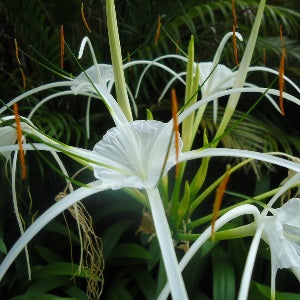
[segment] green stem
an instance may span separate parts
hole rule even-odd
[[[226,208],[219,211],[219,216],[223,215],[234,208],[244,204],[251,204],[255,202],[259,202],[268,198],[274,195],[278,192],[281,187],[274,189],[261,194],[253,197],[252,198],[248,197],[246,198],[249,199],[230,206]],[[210,214],[206,216],[199,219],[188,224],[187,225],[187,230],[191,230],[212,220],[212,214]],[[294,185],[289,188],[291,188],[299,186],[300,182],[299,181],[294,184]],[[225,193],[229,193],[229,192],[225,192]],[[232,193],[230,192],[231,195]]]
[[[226,240],[240,238],[251,236],[253,236],[255,233],[257,226],[255,223],[251,223],[246,225],[231,229],[218,232],[215,232],[215,241],[224,240]],[[197,240],[200,236],[202,234],[192,234],[176,233],[173,237],[177,239],[175,240],[186,241],[193,241]]]
[[[106,5],[107,23],[109,40],[112,63],[115,81],[116,92],[117,96],[117,100],[120,106],[129,122],[133,120],[129,101],[127,93],[125,78],[123,68],[121,51],[121,47],[119,37],[115,7],[113,0],[106,0]]]

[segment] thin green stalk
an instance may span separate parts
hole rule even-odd
[[[247,196],[227,191],[225,193],[230,195],[239,196],[239,197],[247,199],[247,200],[242,201],[223,209],[219,211],[219,216],[223,215],[234,208],[244,204],[249,204],[256,203],[265,206],[265,205],[262,201],[274,195],[279,191],[281,187],[277,187],[279,188],[276,188],[256,196],[252,197]],[[199,219],[188,224],[187,225],[187,230],[191,230],[206,223],[211,222],[212,218],[212,214],[209,214],[204,217],[200,218]],[[294,184],[291,188],[298,187],[300,183],[299,181]]]
[[[232,239],[241,238],[250,236],[254,236],[257,226],[255,223],[250,223],[250,224],[222,231],[218,231],[214,233],[215,237],[215,241],[225,240]],[[202,234],[186,234],[178,232],[174,236],[177,240],[186,241],[192,241],[190,242],[197,240],[200,236]]]
[[[121,47],[119,37],[116,14],[114,2],[113,0],[106,0],[106,5],[107,23],[109,40],[112,63],[115,81],[115,85],[117,97],[117,100],[128,121],[132,121],[133,119],[129,101],[126,86],[125,78],[123,68],[122,60]]]

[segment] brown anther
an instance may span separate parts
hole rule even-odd
[[[158,15],[158,23],[155,39],[155,45],[159,44],[158,43],[158,38],[159,40],[161,26],[160,15]]]
[[[179,38],[176,42],[176,46],[175,53],[178,54],[179,52]]]
[[[81,3],[81,16],[84,24],[88,32],[91,33],[91,30],[89,26],[85,17],[83,5],[83,3]]]
[[[14,39],[15,47],[15,54],[17,61],[20,67],[22,65],[20,60],[19,57],[19,49],[18,44],[16,39]]]
[[[283,96],[284,84],[284,74],[285,62],[286,50],[284,46],[283,35],[282,29],[282,25],[280,25],[280,31],[281,49],[282,47],[281,54],[279,72],[279,93],[280,91],[279,98],[279,104],[282,116],[284,116],[285,115],[284,110]]]
[[[266,50],[267,49],[263,48],[263,63],[266,67]]]
[[[235,63],[238,67],[239,64],[238,55],[237,45],[236,32],[236,27],[237,26],[233,25],[233,34],[232,38],[233,48]]]
[[[20,72],[22,77],[23,84],[23,88],[25,91],[26,87],[26,77],[24,72],[22,68],[23,67],[19,67]]]
[[[64,61],[65,45],[64,31],[64,27],[62,24],[60,27],[60,66],[63,70],[64,66]]]
[[[235,2],[236,1],[232,0],[232,10],[233,24],[235,27],[236,28],[238,27],[237,24],[236,11],[235,6]]]

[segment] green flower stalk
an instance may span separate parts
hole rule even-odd
[[[126,84],[124,74],[122,60],[121,48],[118,31],[116,14],[114,2],[113,0],[106,0],[106,5],[107,23],[109,40],[112,63],[115,80],[117,98],[118,102],[124,113],[129,122],[133,120],[128,97],[127,94]]]

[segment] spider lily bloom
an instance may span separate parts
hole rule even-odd
[[[275,295],[275,284],[276,274],[278,269],[286,268],[291,269],[300,282],[300,199],[298,198],[291,199],[280,208],[269,210],[274,215],[270,216],[265,216],[261,221],[264,225],[262,236],[263,239],[269,244],[271,253],[271,283],[272,299]]]
[[[89,100],[92,98],[102,99],[98,91],[101,90],[109,93],[113,86],[114,82],[114,78],[112,69],[112,65],[102,64],[98,64],[92,47],[90,41],[86,36],[82,41],[79,53],[79,58],[81,58],[86,42],[90,47],[91,52],[94,65],[81,73],[77,77],[73,78],[63,75],[63,78],[67,81],[60,81],[47,84],[41,86],[33,89],[22,94],[9,102],[4,106],[0,110],[0,115],[2,114],[10,107],[15,103],[30,96],[43,91],[52,89],[66,87],[71,88],[65,91],[60,91],[50,95],[39,102],[31,111],[28,117],[30,120],[39,107],[48,101],[62,96],[69,95],[80,95],[87,96]],[[113,108],[117,111],[120,109],[118,106]],[[111,105],[115,105],[112,102]]]
[[[232,32],[228,32],[222,39],[212,62],[206,62],[194,63],[194,77],[196,73],[196,69],[199,69],[199,73],[200,75],[198,84],[201,92],[202,98],[213,95],[233,87],[235,79],[238,75],[238,70],[234,71],[223,64],[219,63],[223,49],[226,43],[233,34]],[[156,66],[161,67],[162,64],[157,64],[158,61],[172,58],[180,60],[187,63],[189,59],[184,56],[171,54],[173,55],[165,55],[157,58],[146,67],[140,77],[136,90],[135,97],[137,97],[142,79],[147,71],[152,66]],[[163,98],[175,80],[181,79],[188,74],[185,70],[184,72],[180,72],[171,78],[165,87],[159,98],[159,102]],[[247,68],[247,73],[256,71],[267,72],[278,76],[279,72],[270,68],[258,66],[251,66]],[[213,102],[214,109],[213,114],[214,123],[216,123],[218,107],[218,98],[216,98]],[[284,75],[283,78],[288,83],[300,94],[300,88],[290,79]],[[267,93],[265,95],[278,112],[282,112],[272,97]],[[259,90],[259,87],[249,82],[245,82],[243,86]],[[236,37],[241,41],[243,41],[242,36],[236,31]],[[181,80],[180,81],[185,84],[185,81]]]
[[[215,224],[215,230],[217,230],[232,220],[240,216],[250,214],[254,216],[254,221],[248,226],[245,233],[243,227],[234,229],[234,234],[238,239],[245,236],[254,235],[245,266],[238,296],[238,300],[244,300],[248,299],[248,292],[256,254],[258,249],[260,238],[270,245],[271,257],[271,292],[272,300],[275,300],[275,281],[276,273],[279,268],[289,268],[293,272],[300,282],[300,223],[299,219],[300,211],[300,198],[295,198],[291,199],[281,207],[273,210],[271,207],[278,198],[291,187],[299,184],[300,176],[300,164],[293,165],[298,170],[277,192],[272,198],[265,209],[261,213],[255,205],[246,204],[235,207],[227,212],[218,219]],[[212,231],[212,226],[209,226],[191,246],[180,261],[179,265],[181,272],[185,268],[191,259],[204,243],[211,237]],[[167,283],[157,299],[162,300],[167,299],[169,292],[169,287]],[[272,216],[267,216],[268,211],[272,213]],[[226,240],[226,230],[223,234]],[[233,236],[231,233],[230,237],[232,240]]]

